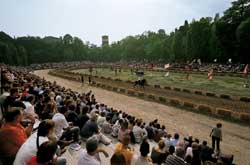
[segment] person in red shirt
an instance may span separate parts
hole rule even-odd
[[[8,164],[7,162],[12,162],[14,159],[17,152],[21,146],[26,140],[29,135],[30,135],[34,125],[30,124],[27,128],[24,128],[20,123],[22,120],[23,116],[22,111],[18,108],[12,108],[7,111],[4,116],[5,122],[1,129],[0,130],[0,159]]]

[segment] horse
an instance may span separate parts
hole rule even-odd
[[[144,88],[147,83],[146,79],[141,79],[143,80],[138,80],[134,82],[134,87],[136,87],[138,85],[144,89]]]

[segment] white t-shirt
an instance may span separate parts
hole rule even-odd
[[[69,125],[64,115],[60,113],[56,113],[53,117],[52,119],[55,123],[55,133],[57,138],[60,139],[61,135],[62,137],[63,132],[63,128],[68,128],[69,126]]]
[[[93,156],[89,155],[86,150],[87,149],[85,149],[81,151],[79,155],[78,161],[78,165],[101,165],[101,163],[98,159],[98,155],[97,154]]]
[[[136,125],[133,127],[133,132],[135,139],[136,142],[139,143],[141,142],[143,134],[143,132],[142,128],[141,128]]]
[[[29,102],[25,101],[23,101],[23,105],[24,104],[26,108],[24,110],[24,115],[27,116],[31,116],[29,115],[33,116],[36,116],[36,114],[34,110],[34,106]]]
[[[36,156],[37,150],[37,132],[35,132],[29,137],[21,147],[17,153],[14,163],[14,165],[26,165],[27,162],[34,156]],[[44,137],[40,136],[39,139],[39,146],[43,143],[47,141],[49,141],[48,137]]]

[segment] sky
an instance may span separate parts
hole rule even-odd
[[[158,31],[159,29],[163,29],[168,33],[172,31],[176,28],[184,24],[185,19],[190,22],[194,19],[198,19],[209,16],[214,17],[216,13],[220,13],[222,15],[225,10],[231,6],[231,0],[0,0],[0,31],[3,31],[13,37],[26,36],[38,36],[42,37],[47,36],[54,36],[58,37],[67,34],[81,38],[84,42],[88,41],[95,44],[101,45],[101,35],[108,35],[110,42],[121,40],[127,36],[141,34],[146,31]]]

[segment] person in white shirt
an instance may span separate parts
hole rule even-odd
[[[86,143],[86,149],[82,150],[79,155],[78,162],[77,164],[80,165],[101,165],[101,162],[99,153],[101,152],[107,157],[109,156],[107,152],[104,150],[100,148],[98,148],[98,140],[94,138],[89,138]]]
[[[137,123],[133,128],[133,133],[135,138],[135,142],[137,143],[141,143],[143,136],[144,131],[143,131],[141,127],[141,123],[139,120]]]
[[[14,163],[14,165],[26,165],[26,163],[32,158],[30,157],[36,156],[37,151],[40,145],[45,142],[50,140],[49,139],[48,137],[52,136],[54,132],[54,128],[55,124],[52,120],[45,120],[41,122],[38,127],[38,131],[33,133],[25,142],[21,147],[17,153],[16,156]]]
[[[79,127],[74,127],[68,123],[64,115],[67,111],[67,109],[66,107],[62,107],[58,110],[60,111],[54,115],[52,119],[55,123],[55,133],[57,140],[64,141],[64,140],[68,141],[68,142],[72,140],[75,142],[78,142],[79,140],[79,134],[80,130]],[[73,136],[73,139],[72,138]]]

